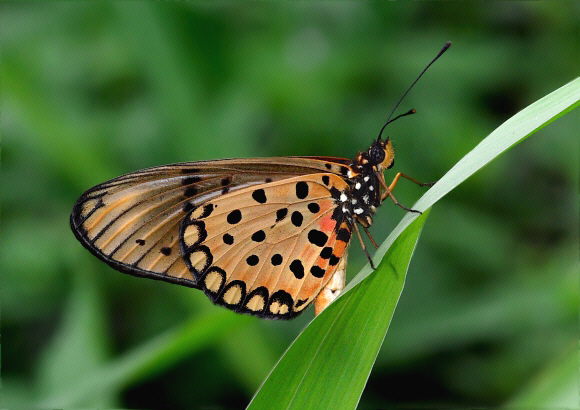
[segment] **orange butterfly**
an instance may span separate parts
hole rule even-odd
[[[381,136],[386,125],[398,118],[416,112],[412,110],[388,121],[368,150],[359,153],[354,160],[334,157],[289,157],[221,160],[181,163],[145,169],[110,180],[87,190],[75,203],[70,219],[72,230],[79,241],[95,255],[116,269],[129,274],[167,281],[203,290],[214,303],[240,313],[246,313],[264,318],[290,319],[298,315],[313,302],[317,315],[336,298],[344,286],[347,250],[354,230],[372,266],[372,261],[365,247],[357,223],[367,232],[376,208],[389,196],[396,204],[409,211],[413,211],[399,204],[391,192],[399,178],[404,177],[420,185],[425,185],[399,172],[388,186],[382,173],[394,165],[394,148],[389,138],[382,140]],[[412,86],[435,60],[449,47],[449,42],[422,72]]]

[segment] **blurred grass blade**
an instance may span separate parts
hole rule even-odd
[[[519,408],[522,409],[531,408],[558,409],[577,409],[580,405],[580,389],[578,383],[578,353],[577,340],[573,340],[565,351],[533,377],[529,384],[507,403],[503,407],[509,409]]]
[[[440,199],[478,170],[507,150],[558,118],[576,108],[580,105],[580,76],[525,108],[506,121],[485,138],[471,151],[458,162],[427,192],[411,208],[422,211],[429,208]],[[413,213],[407,213],[375,253],[374,261],[379,260],[397,237],[418,215]],[[352,279],[344,290],[343,295],[359,283],[371,273],[372,269],[367,265]]]
[[[47,396],[57,391],[65,391],[81,377],[87,373],[100,368],[108,358],[106,323],[103,311],[104,305],[95,272],[87,268],[86,275],[74,275],[74,286],[65,310],[63,322],[43,353],[39,363],[37,375],[38,389],[41,395]],[[103,393],[84,403],[89,407],[112,407],[115,403],[113,394]]]
[[[320,409],[355,408],[359,400],[389,325],[404,285],[407,269],[427,213],[426,211],[418,218],[400,235],[369,279],[330,306],[310,324],[291,346],[269,376],[250,404],[248,409],[306,409],[313,408]]]
[[[56,392],[40,401],[39,408],[72,408],[84,407],[101,395],[108,394],[117,394],[124,388],[139,380],[145,379],[160,372],[161,370],[169,367],[184,357],[215,343],[223,338],[225,333],[229,333],[251,320],[250,317],[234,315],[224,310],[216,310],[215,314],[193,318],[176,329],[159,336],[140,346],[84,377],[79,377],[77,383],[71,383],[60,392]]]

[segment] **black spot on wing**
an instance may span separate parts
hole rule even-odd
[[[289,267],[291,271],[297,279],[302,279],[304,276],[304,269],[303,265],[301,261],[297,259],[296,259],[294,260],[293,260]]]
[[[303,219],[303,214],[298,211],[294,211],[291,216],[291,221],[294,226],[299,227],[302,225]]]
[[[321,251],[320,256],[323,259],[328,259],[332,256],[333,248],[331,247],[326,247]]]
[[[282,220],[287,216],[288,210],[287,208],[280,208],[276,213],[276,222],[278,222]]]
[[[262,203],[266,203],[267,199],[265,193],[266,192],[262,189],[258,189],[252,192],[252,198],[259,203],[264,204]]]
[[[317,278],[321,278],[324,276],[325,272],[326,271],[318,266],[315,265],[311,267],[310,272],[313,276]]]
[[[340,260],[341,259],[333,254],[330,258],[329,263],[330,266],[334,266],[337,265]]]
[[[308,232],[308,240],[313,244],[320,247],[323,247],[326,243],[328,239],[328,234],[327,236],[324,232],[314,229],[313,229]]]
[[[191,176],[183,179],[182,180],[182,185],[188,185],[193,184],[197,182],[201,181],[202,178],[199,176]]]
[[[240,222],[242,218],[242,215],[240,210],[238,209],[231,211],[228,215],[226,219],[229,224],[236,224]]]
[[[246,263],[251,266],[255,266],[256,265],[259,263],[259,257],[256,255],[251,255],[246,259]]]
[[[257,242],[261,242],[265,240],[266,236],[264,231],[262,230],[258,230],[260,231],[256,231],[251,237],[252,241]]]
[[[310,212],[314,213],[318,213],[320,210],[320,206],[316,203],[312,202],[314,203],[307,204],[309,205],[307,206]]]
[[[307,182],[301,181],[296,184],[296,195],[298,199],[305,199],[308,195],[309,190]]]
[[[282,263],[283,259],[283,258],[280,254],[276,254],[272,256],[271,261],[272,265],[274,266],[278,266]]]

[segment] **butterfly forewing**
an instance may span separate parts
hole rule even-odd
[[[345,176],[349,171],[347,159],[318,157],[290,157],[237,160],[226,160],[183,163],[147,169],[116,178],[96,186],[83,194],[74,206],[71,216],[71,226],[78,239],[93,253],[118,270],[135,275],[155,278],[199,288],[199,281],[188,267],[183,257],[179,239],[181,224],[187,214],[200,216],[203,206],[239,193],[244,190],[263,185],[268,194],[282,199],[279,205],[257,203],[251,196],[249,200],[259,205],[252,210],[249,206],[243,212],[254,213],[254,218],[259,220],[270,211],[277,216],[262,228],[271,236],[286,235],[288,240],[279,239],[280,251],[264,247],[260,253],[267,251],[273,252],[269,259],[281,252],[288,258],[300,259],[315,267],[316,261],[310,262],[311,255],[299,246],[305,242],[305,238],[293,232],[283,233],[291,227],[293,212],[315,216],[307,207],[310,202],[317,202],[320,209],[331,206],[327,185],[320,185],[323,192],[294,204],[280,183],[297,177],[324,172],[336,179],[337,183],[345,182],[335,175]],[[262,302],[281,306],[280,311],[284,310],[283,303],[289,303],[282,292],[277,299],[271,289],[279,287],[279,283],[293,283],[281,275],[285,265],[281,264],[270,268],[264,263],[250,273],[243,269],[238,272],[233,266],[235,258],[242,260],[242,256],[227,251],[222,237],[221,249],[217,239],[208,237],[206,246],[210,246],[222,265],[239,276],[229,278],[222,289],[233,281],[246,287],[244,305],[242,309],[254,314]],[[293,284],[293,301],[303,303],[288,310],[293,311],[309,304],[315,296],[310,280],[304,280],[299,289]],[[229,235],[251,239],[253,224],[235,226],[229,224],[223,226],[230,229]],[[221,273],[214,273],[205,281],[206,292],[217,286]],[[285,204],[288,209],[287,226],[274,220],[281,215],[275,213]],[[316,224],[330,215],[328,211],[320,210],[310,223]],[[235,289],[226,294],[229,301],[236,301]],[[238,196],[230,201],[237,202],[242,197]],[[324,268],[325,259],[319,265]],[[332,230],[328,224],[323,228]],[[237,248],[241,254],[245,249]],[[233,260],[224,263],[229,257]]]

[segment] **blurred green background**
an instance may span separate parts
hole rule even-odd
[[[119,274],[91,255],[74,239],[67,222],[75,199],[92,185],[133,170],[174,162],[231,157],[302,155],[352,156],[370,145],[396,101],[446,40],[454,45],[427,73],[402,104],[400,113],[414,107],[418,113],[389,125],[387,132],[398,148],[395,168],[425,182],[437,179],[497,126],[521,109],[579,75],[578,2],[421,3],[285,3],[5,2],[1,4],[2,247],[2,407],[236,408],[245,406],[285,349],[312,317],[311,310],[292,322],[270,322],[237,315],[212,305],[200,291]],[[432,211],[412,261],[405,290],[360,404],[361,408],[433,406],[577,406],[578,280],[578,112],[571,112],[500,157],[438,203]],[[381,243],[404,213],[388,203],[378,210],[371,232]],[[402,180],[395,190],[398,200],[410,207],[423,190]],[[350,251],[349,277],[367,263],[357,242]]]

